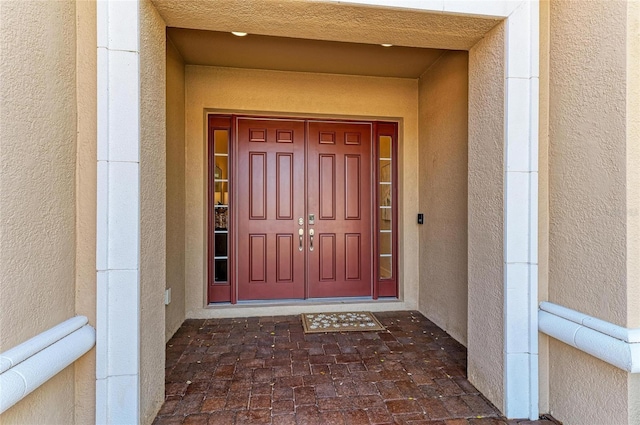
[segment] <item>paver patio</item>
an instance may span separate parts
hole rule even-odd
[[[375,313],[387,331],[304,334],[300,316],[257,317],[237,319],[187,320],[166,345],[166,399],[153,424],[224,424],[322,425],[397,424],[496,425],[521,423],[536,424],[553,424],[548,421],[506,421],[466,378],[466,349],[417,311]]]

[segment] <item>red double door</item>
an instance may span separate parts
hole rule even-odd
[[[372,216],[371,155],[372,125],[368,123],[353,123],[300,120],[237,118],[236,131],[237,161],[236,214],[237,220],[237,288],[239,300],[249,300],[367,296],[372,295]]]

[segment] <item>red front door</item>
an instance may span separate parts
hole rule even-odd
[[[251,300],[357,296],[370,296],[372,292],[371,265],[372,254],[371,237],[371,124],[252,118],[238,118],[236,127],[237,153],[237,287],[239,300]]]
[[[309,232],[314,231],[313,249],[308,252],[308,298],[325,297],[368,296],[372,294],[371,264],[372,253],[371,234],[371,124],[322,122],[310,121],[308,127],[308,160],[307,164],[308,192],[307,214],[314,216],[314,224],[309,226]]]
[[[237,264],[238,300],[247,300],[305,298],[305,262],[304,235],[299,235],[298,219],[304,216],[305,208],[304,166],[305,130],[305,121],[238,118],[236,132],[238,151],[238,186],[237,190],[238,242]]]

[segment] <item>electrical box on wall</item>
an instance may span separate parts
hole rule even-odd
[[[422,213],[418,213],[417,219],[417,223],[420,224],[424,224],[424,214]]]
[[[169,305],[171,301],[171,288],[167,288],[165,291],[164,301],[165,305]]]

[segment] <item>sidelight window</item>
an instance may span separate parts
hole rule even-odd
[[[231,116],[208,115],[208,194],[207,198],[208,208],[208,221],[207,264],[208,300],[218,302],[231,302],[231,290],[233,257],[231,255],[233,244],[231,214],[232,201],[231,196],[232,184],[231,177],[232,171]]]
[[[376,135],[377,183],[377,232],[376,236],[378,291],[377,296],[397,296],[397,184],[397,123],[378,123]]]
[[[214,195],[212,200],[214,211],[214,282],[228,283],[228,266],[229,216],[229,134],[227,130],[214,130]]]
[[[380,136],[378,141],[379,145],[379,229],[378,239],[379,259],[379,279],[389,279],[393,277],[393,231],[392,233],[394,219],[393,214],[393,190],[392,167],[392,138],[389,136]]]

